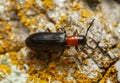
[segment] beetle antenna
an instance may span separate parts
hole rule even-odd
[[[90,24],[86,32],[85,36],[87,36],[87,34],[89,30],[93,24],[93,23],[95,19],[93,19]]]

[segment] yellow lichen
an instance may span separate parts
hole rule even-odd
[[[2,34],[0,34],[0,39],[3,39],[4,38]]]
[[[84,18],[80,18],[80,22],[84,22],[86,20]]]
[[[2,47],[0,47],[0,53],[4,53],[5,51],[6,50]]]
[[[108,32],[106,33],[111,33],[111,31],[108,27],[106,31]]]
[[[6,30],[10,30],[11,26],[11,24],[6,24],[5,28],[6,26]]]
[[[107,45],[108,43],[108,41],[106,40],[104,40],[104,44]]]
[[[19,62],[18,61],[16,55],[17,57],[17,52],[13,51],[10,52],[10,57],[9,57],[11,60],[12,64],[17,65],[18,65]]]
[[[54,9],[54,3],[53,5],[54,1],[55,0],[43,0],[42,3],[42,4],[47,10],[50,9]]]
[[[62,15],[61,14],[60,23],[61,23],[67,20],[67,17]]]
[[[74,3],[73,6],[73,10],[77,10],[76,11],[80,10],[80,8],[79,3]]]
[[[0,74],[4,75],[8,74],[6,75],[10,75],[11,74],[11,70],[9,66],[5,64],[0,64]]]
[[[26,9],[31,7],[32,6],[36,4],[36,1],[34,0],[27,0],[25,6]]]
[[[107,22],[107,19],[102,17],[100,18],[100,22],[105,23]],[[106,24],[105,27],[106,29]]]
[[[117,27],[118,25],[117,21],[116,23],[115,21],[112,25],[114,26],[112,27]]]
[[[57,64],[53,63],[49,65],[49,69],[55,68],[57,66],[55,65]]]
[[[20,22],[24,23],[25,25],[26,26],[34,24],[35,23],[39,21],[35,18],[31,18],[31,19],[24,16],[22,16]]]
[[[84,60],[83,63],[83,64],[88,65],[89,64],[88,60]]]
[[[20,22],[25,23],[27,22],[27,18],[24,16],[22,16]]]
[[[104,76],[102,80],[101,79],[100,83],[106,83],[107,79],[109,79],[115,82],[117,79],[116,80],[117,75],[116,74],[117,72],[113,65],[107,70],[107,71]]]
[[[117,47],[118,48],[120,49],[120,44],[118,44]]]
[[[81,9],[81,13],[83,18],[87,18],[91,16],[92,16],[92,12],[90,12],[84,9]]]

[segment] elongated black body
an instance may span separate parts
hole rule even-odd
[[[62,48],[63,49],[68,46],[75,46],[75,47],[79,45],[79,44],[84,45],[86,44],[86,38],[88,30],[89,30],[93,23],[95,19],[93,19],[91,23],[90,24],[90,25],[87,30],[85,35],[81,35],[75,34],[71,36],[66,36],[66,33],[64,32],[43,32],[35,33],[29,36],[26,40],[26,42],[25,42],[28,47],[32,50],[36,52],[38,52],[48,50],[54,50]]]
[[[32,50],[38,52],[44,50],[52,50],[60,48],[65,46],[66,44],[66,39],[65,41],[66,35],[65,33],[58,32],[60,33],[43,32],[41,32],[33,34],[26,39],[26,45]]]

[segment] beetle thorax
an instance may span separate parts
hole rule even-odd
[[[78,43],[83,45],[86,44],[86,36],[82,35],[81,35],[79,36],[78,37]]]

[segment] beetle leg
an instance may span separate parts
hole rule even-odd
[[[45,31],[50,32],[52,31],[48,28],[47,27]]]
[[[93,50],[96,49],[90,46],[86,43],[86,46],[91,49]]]
[[[97,42],[92,38],[90,36],[90,40],[91,38],[96,45],[95,49],[96,48],[100,46],[99,45],[100,41]]]
[[[73,35],[78,35],[78,31],[76,29],[73,33]]]
[[[60,58],[63,53],[65,49],[63,49],[60,51],[59,52],[56,58],[54,59],[56,60],[60,59]]]
[[[59,28],[56,30],[60,30],[65,33],[66,33],[66,30],[63,28]]]
[[[47,57],[48,62],[47,60],[46,64],[39,70],[44,70],[46,67],[46,70],[49,66],[49,65],[51,62],[50,57],[51,59],[51,55],[47,55],[48,59]]]
[[[59,51],[58,55],[56,55],[58,56],[53,59],[54,60],[50,59],[52,57],[52,55],[48,55],[48,62],[47,60],[46,65],[40,70],[44,70],[44,69],[49,67],[49,66],[52,62],[57,60],[60,59],[60,58],[63,53],[65,49],[61,49],[63,50]]]
[[[76,46],[75,45],[75,49],[78,53],[79,52],[79,48]]]
[[[100,41],[98,41],[98,42],[93,39],[94,38],[89,37],[91,40],[92,38],[92,40],[95,44],[96,46],[94,48],[90,46],[86,43],[86,46],[93,50],[97,48],[101,48],[99,46]]]

